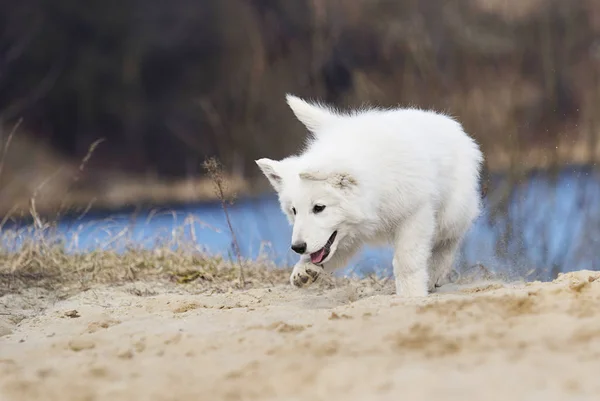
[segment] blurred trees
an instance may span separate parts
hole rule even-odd
[[[261,156],[279,157],[296,150],[303,140],[303,129],[293,118],[283,100],[286,92],[327,100],[343,107],[367,102],[388,106],[402,103],[447,111],[459,118],[486,148],[498,165],[508,163],[532,147],[574,147],[578,162],[598,157],[600,121],[600,4],[592,0],[447,0],[350,0],[88,0],[0,0],[0,123],[9,124],[22,116],[27,131],[45,140],[69,157],[80,157],[99,136],[108,139],[92,160],[99,166],[134,173],[152,171],[167,177],[201,174],[201,161],[216,154],[231,172],[246,175],[258,174],[252,161]]]

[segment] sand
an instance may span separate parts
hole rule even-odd
[[[285,286],[217,294],[190,294],[180,286],[145,283],[98,287],[61,300],[55,294],[34,289],[0,298],[0,400],[318,400],[599,400],[600,396],[600,272],[582,271],[563,275],[552,283],[481,283],[462,287],[450,285],[428,298],[406,300],[394,295],[391,285],[379,287],[357,282],[331,289],[316,288],[300,290]]]

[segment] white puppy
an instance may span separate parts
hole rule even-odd
[[[483,156],[477,144],[464,131],[461,125],[450,117],[430,111],[414,109],[365,109],[344,114],[322,105],[309,103],[289,94],[286,101],[296,116],[311,133],[305,150],[300,154],[276,161],[265,158],[255,161],[278,193],[282,209],[293,226],[291,248],[302,256],[291,274],[291,283],[299,287],[314,281],[323,269],[330,272],[345,266],[363,244],[392,244],[394,248],[393,267],[397,294],[410,297],[425,296],[446,278],[450,271],[461,241],[480,211],[479,179]]]

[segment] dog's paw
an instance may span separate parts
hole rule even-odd
[[[308,286],[314,282],[319,276],[322,273],[323,269],[322,267],[315,265],[311,263],[298,263],[294,268],[290,277],[290,281],[292,285],[299,288]]]

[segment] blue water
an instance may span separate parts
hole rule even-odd
[[[558,271],[585,269],[600,270],[600,174],[581,169],[561,173],[554,178],[540,173],[529,177],[515,187],[505,208],[491,209],[487,203],[483,215],[476,221],[464,242],[458,262],[462,267],[481,263],[493,270],[512,272],[519,274],[529,273],[531,278],[548,279]],[[194,240],[202,251],[233,259],[232,239],[220,203],[212,203],[151,210],[133,215],[131,211],[107,215],[90,214],[80,218],[73,216],[65,218],[59,222],[57,229],[71,251],[87,251],[95,249],[122,249],[128,244],[148,248],[174,240]],[[264,256],[281,266],[292,266],[298,258],[290,249],[291,230],[274,194],[268,194],[262,197],[238,200],[229,210],[232,223],[243,257],[253,259]],[[354,273],[361,274],[374,272],[383,275],[390,275],[392,251],[389,247],[379,248],[365,247],[342,273]],[[496,178],[491,186],[491,191],[502,183],[502,178]],[[3,229],[16,229],[15,223]]]

